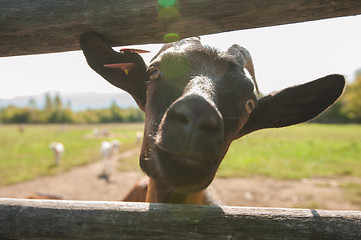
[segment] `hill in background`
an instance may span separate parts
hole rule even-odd
[[[127,93],[123,92],[119,93],[97,93],[93,92],[73,93],[49,92],[44,92],[46,93],[36,95],[26,96],[17,97],[9,99],[0,99],[0,109],[11,105],[18,107],[24,107],[29,106],[30,101],[34,100],[35,106],[40,109],[44,108],[46,96],[47,94],[52,97],[59,95],[64,105],[70,103],[70,106],[73,111],[79,111],[89,109],[99,109],[108,108],[114,100],[120,108],[124,108],[135,107],[137,106],[135,102],[131,96]]]

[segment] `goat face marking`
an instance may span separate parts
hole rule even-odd
[[[224,53],[201,44],[198,38],[190,38],[174,43],[164,45],[160,52],[155,56],[148,67],[137,53],[131,52],[116,53],[110,46],[97,35],[93,33],[84,33],[79,42],[90,66],[112,84],[129,92],[146,115],[145,129],[140,158],[141,168],[154,180],[169,191],[184,193],[196,192],[206,188],[212,181],[217,170],[232,141],[251,132],[265,128],[286,126],[310,120],[331,105],[342,94],[345,82],[342,75],[330,75],[309,83],[289,88],[257,100],[253,90],[258,88],[256,82],[246,76],[243,68],[246,68],[254,79],[254,71],[251,57],[247,50],[237,45],[233,45]],[[126,73],[120,68],[108,68],[103,65],[120,64],[122,66],[126,63],[128,67]]]

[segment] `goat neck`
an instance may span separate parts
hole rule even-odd
[[[173,203],[192,204],[196,204],[200,205],[209,204],[207,200],[205,190],[197,191],[199,192],[189,193],[177,192],[171,189],[167,186],[156,180],[150,177],[149,179],[148,192],[147,190],[146,202],[153,203]]]

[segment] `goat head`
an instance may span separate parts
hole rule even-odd
[[[199,38],[190,38],[165,45],[147,67],[136,51],[115,52],[101,37],[94,33],[84,33],[81,38],[81,47],[90,66],[113,85],[126,91],[132,95],[140,108],[146,113],[145,129],[140,158],[141,168],[163,188],[176,192],[192,193],[206,188],[211,182],[232,141],[254,131],[266,128],[282,127],[307,121],[315,117],[335,102],[343,92],[345,81],[342,75],[330,75],[305,84],[294,86],[261,98],[257,99],[255,92],[257,88],[251,56],[247,50],[237,45],[232,46],[224,52],[202,45]],[[245,72],[245,68],[250,72],[250,79]]]

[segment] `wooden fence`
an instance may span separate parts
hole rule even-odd
[[[353,239],[357,240],[361,239],[361,212],[355,211],[333,211],[306,209],[256,208],[209,206],[163,204],[80,201],[38,200],[0,199],[0,239],[141,239],[303,239]]]
[[[162,43],[165,36],[170,33],[176,33],[182,38],[242,29],[252,28],[315,20],[333,17],[361,14],[361,0],[355,0],[218,0],[153,0],[149,1],[139,0],[88,0],[68,1],[46,0],[12,0],[8,1],[0,1],[0,56],[9,56],[67,51],[80,49],[79,44],[79,36],[86,31],[95,31],[101,34],[114,45],[121,46],[134,44],[153,43]]]

